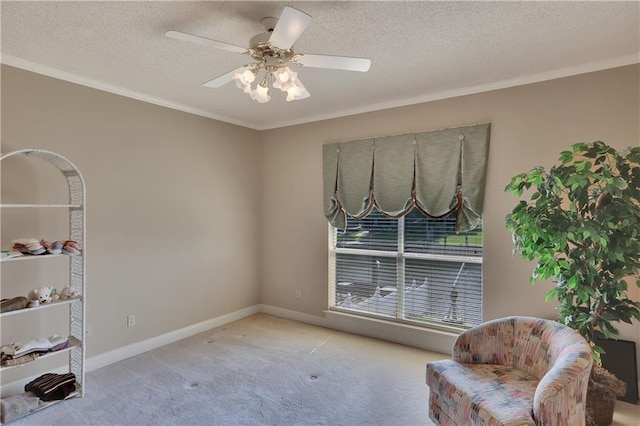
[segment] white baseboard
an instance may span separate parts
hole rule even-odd
[[[259,304],[239,310],[195,324],[149,339],[118,348],[114,350],[95,356],[88,358],[86,362],[86,372],[88,372],[160,347],[194,335],[241,319],[260,312]]]
[[[401,323],[370,318],[365,318],[355,315],[334,311],[324,311],[325,316],[321,317],[263,304],[260,308],[260,312],[309,324],[374,338],[428,350],[444,354],[450,354],[457,333],[423,328]]]
[[[325,317],[316,316],[297,311],[290,310],[270,305],[260,304],[260,312],[271,315],[296,321],[317,326],[325,327],[329,328],[327,318]]]

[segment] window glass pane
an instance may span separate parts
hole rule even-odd
[[[419,321],[427,321],[446,322],[454,324],[472,325],[479,324],[481,320],[482,289],[481,264],[437,261],[418,259],[406,259],[405,264],[405,318]]]
[[[455,215],[445,219],[438,220],[430,219],[424,216],[415,209],[405,217],[405,251],[412,253],[426,253],[448,255],[482,256],[482,230],[481,226],[472,231],[456,234],[455,231]]]
[[[347,229],[345,232],[337,230],[337,247],[342,248],[348,248],[374,250],[397,250],[398,226],[398,221],[387,218],[376,210],[362,220],[349,219],[347,222]]]
[[[353,255],[347,254],[336,254],[336,278],[335,305],[347,309],[352,309],[378,315],[395,317],[397,298],[395,294],[397,279],[397,262],[396,258]]]

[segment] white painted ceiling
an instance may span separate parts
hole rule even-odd
[[[505,87],[640,62],[640,2],[620,2],[458,2],[402,1],[372,2],[330,1],[244,2],[192,1],[15,2],[1,1],[1,50],[3,63],[139,99],[257,129],[267,129]],[[295,7],[314,18],[294,46],[295,52],[371,58],[371,70],[366,73],[298,67],[299,77],[311,94],[308,99],[286,103],[284,93],[272,90],[272,101],[260,105],[231,83],[214,90],[200,84],[251,61],[248,56],[163,37],[166,30],[177,30],[245,47],[252,36],[263,31],[260,20],[268,16],[278,17],[285,6]]]

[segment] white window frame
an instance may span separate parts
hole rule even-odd
[[[482,256],[447,255],[428,253],[405,253],[404,248],[404,218],[397,219],[398,225],[397,251],[391,251],[345,248],[337,247],[337,229],[329,224],[328,229],[329,234],[328,243],[328,275],[329,279],[328,304],[329,310],[341,312],[367,318],[374,318],[378,320],[398,322],[429,329],[457,332],[469,328],[469,325],[433,321],[418,321],[404,318],[404,291],[397,291],[396,313],[395,317],[383,316],[356,310],[342,308],[336,305],[336,255],[341,254],[377,257],[397,258],[397,270],[396,289],[404,288],[405,274],[405,260],[412,259],[477,264],[483,265],[484,251]],[[484,275],[482,272],[480,286],[482,294],[484,283]],[[479,307],[482,317],[482,306]]]

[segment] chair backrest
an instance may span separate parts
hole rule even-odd
[[[514,334],[511,365],[539,379],[543,377],[555,363],[562,354],[583,353],[588,357],[591,352],[590,347],[584,338],[576,331],[564,325],[554,321],[544,319],[528,317],[513,317],[513,330]]]
[[[508,365],[515,367],[537,378],[540,380],[562,354],[571,354],[580,353],[588,357],[592,351],[585,339],[574,330],[555,321],[539,318],[519,316],[512,316],[485,322],[464,332],[459,336],[454,345],[453,359],[459,362],[466,362]]]

